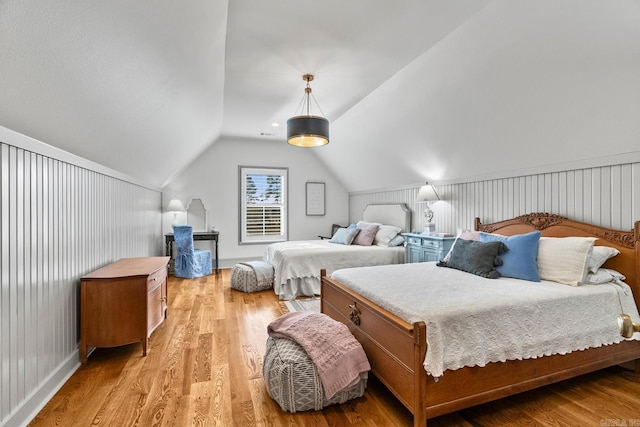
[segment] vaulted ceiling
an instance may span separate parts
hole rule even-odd
[[[220,138],[285,141],[286,119],[295,112],[304,91],[303,73],[316,74],[311,86],[324,115],[331,121],[331,144],[312,150],[351,191],[407,185],[427,180],[455,180],[638,152],[640,123],[640,0],[403,0],[399,1],[217,0],[151,0],[91,2],[75,0],[0,0],[0,125],[127,174],[161,188]]]

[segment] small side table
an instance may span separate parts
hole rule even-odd
[[[213,251],[214,249],[213,258],[215,261],[215,269],[216,275],[219,271],[219,251],[218,247],[219,233],[218,231],[193,231],[193,241],[213,241]],[[170,272],[173,273],[173,255],[174,233],[169,233],[165,235],[165,242],[166,250],[165,255],[170,257]]]
[[[455,237],[444,237],[432,236],[416,233],[403,233],[405,240],[405,244],[407,251],[407,263],[424,262],[440,261],[448,252],[455,241]]]

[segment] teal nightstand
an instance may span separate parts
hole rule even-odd
[[[407,252],[407,262],[410,263],[420,262],[439,261],[446,255],[455,241],[455,237],[444,237],[430,236],[417,233],[403,233],[405,240],[405,244]]]

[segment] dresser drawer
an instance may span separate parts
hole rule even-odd
[[[147,289],[152,290],[159,286],[166,280],[167,276],[167,269],[168,268],[164,267],[152,273],[148,276],[147,283]]]

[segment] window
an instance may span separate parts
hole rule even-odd
[[[240,244],[255,243],[267,243],[287,240],[287,188],[288,168],[245,167],[241,166],[239,170],[240,188]]]

